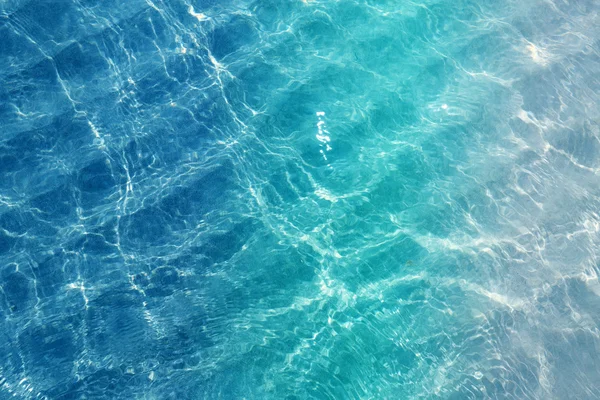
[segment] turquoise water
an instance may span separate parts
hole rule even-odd
[[[600,4],[591,0],[395,0],[222,0],[60,0],[4,0],[0,5],[0,399],[600,399],[600,295],[598,246],[600,238]]]

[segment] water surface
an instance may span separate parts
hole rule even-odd
[[[600,4],[591,0],[256,0],[31,0],[4,0],[0,10],[0,399],[600,399],[600,296],[598,247],[600,240]]]

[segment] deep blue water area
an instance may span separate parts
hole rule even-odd
[[[519,399],[600,399],[600,2],[590,0],[0,0],[0,399]]]

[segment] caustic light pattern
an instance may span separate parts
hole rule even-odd
[[[2,0],[0,8],[0,399],[600,399],[600,2],[590,0]]]

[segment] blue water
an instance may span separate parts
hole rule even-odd
[[[0,0],[0,399],[600,399],[600,4],[596,0]]]

